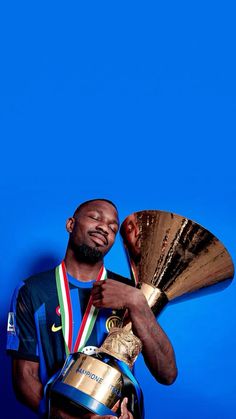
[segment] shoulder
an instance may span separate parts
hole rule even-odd
[[[41,290],[46,288],[55,281],[55,269],[52,269],[47,271],[34,274],[24,280],[23,281],[22,285],[24,285],[27,289],[31,291],[40,292]]]
[[[116,273],[109,270],[107,270],[107,274],[108,278],[115,280],[116,280],[123,283],[127,285],[133,286],[134,285],[132,280],[129,278],[122,276],[121,275]]]
[[[37,284],[41,285],[49,282],[53,279],[55,278],[55,268],[47,271],[34,274],[27,278],[23,281],[27,286],[34,286]]]
[[[30,300],[39,302],[43,300],[47,300],[52,294],[54,295],[56,291],[55,270],[56,269],[52,269],[47,271],[39,273],[32,275],[21,282],[17,287],[17,297],[20,297],[26,300]]]

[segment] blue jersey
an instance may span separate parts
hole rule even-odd
[[[8,329],[7,352],[16,358],[39,362],[41,383],[45,385],[50,377],[63,366],[66,357],[64,340],[62,331],[60,310],[55,277],[55,270],[51,270],[46,272],[35,275],[23,281],[16,289],[12,299],[11,308],[8,318]],[[75,342],[79,328],[89,299],[92,286],[94,281],[84,282],[78,280],[68,275],[73,315],[73,345]],[[104,340],[110,328],[118,325],[120,320],[121,313],[110,309],[100,309],[92,332],[86,344],[86,349],[94,346],[99,347]],[[133,285],[130,280],[107,270],[107,277],[129,285]]]

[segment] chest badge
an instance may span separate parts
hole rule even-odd
[[[115,315],[113,315],[109,317],[106,321],[106,330],[109,332],[112,328],[116,327],[120,327],[121,325],[121,318]]]

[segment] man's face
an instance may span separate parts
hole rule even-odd
[[[67,228],[70,233],[70,242],[73,246],[74,250],[80,246],[88,246],[89,248],[98,250],[101,254],[103,256],[109,251],[113,244],[119,227],[118,215],[116,209],[109,203],[105,201],[100,201],[98,200],[85,204],[73,218],[73,222],[70,230]]]
[[[140,245],[141,247],[140,238],[140,231],[138,223],[135,214],[131,214],[131,215],[127,217],[127,219],[123,222],[122,227],[122,236],[125,243],[129,250],[131,250],[133,255],[139,255],[140,253]]]

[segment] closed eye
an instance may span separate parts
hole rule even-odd
[[[87,217],[95,220],[99,220],[99,216],[92,216],[90,215]]]
[[[115,226],[111,226],[111,224],[109,227],[114,234],[116,234],[118,230],[117,229]]]

